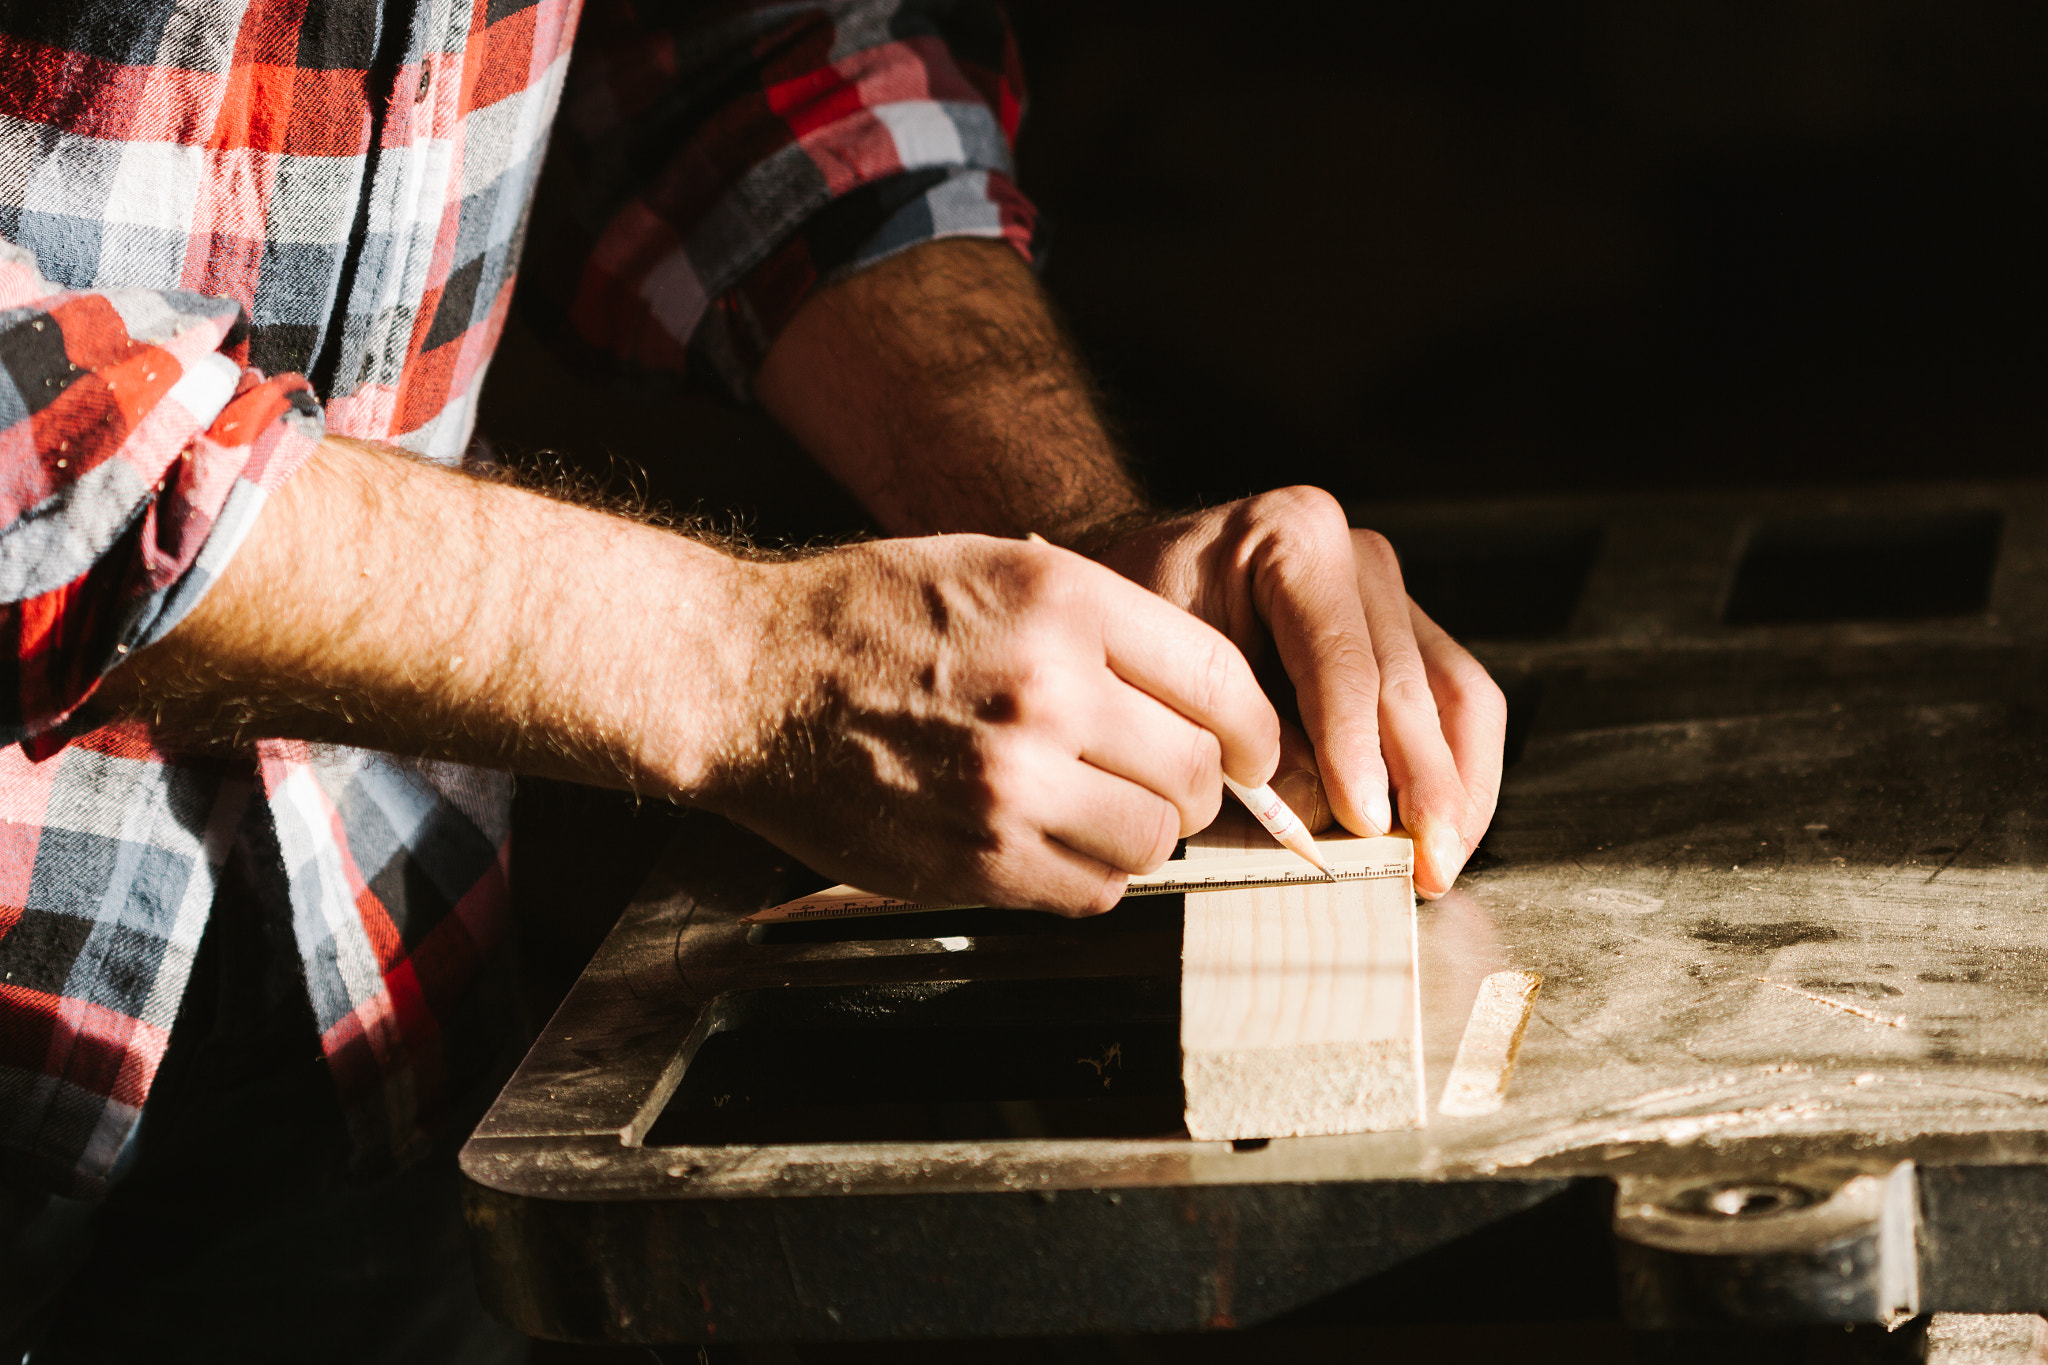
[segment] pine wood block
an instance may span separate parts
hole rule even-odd
[[[1184,931],[1181,1030],[1187,1128],[1195,1139],[1214,1140],[1346,1133],[1417,1127],[1424,1122],[1425,1105],[1412,878],[1399,876],[1369,881],[1235,889],[1187,894]],[[1249,822],[1205,832],[1188,841],[1191,860],[1273,841]],[[1375,841],[1413,858],[1406,839]]]

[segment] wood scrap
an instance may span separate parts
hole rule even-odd
[[[1311,882],[1188,893],[1183,950],[1181,1033],[1187,1128],[1197,1140],[1250,1139],[1419,1127],[1426,1117],[1411,875],[1336,883]],[[1272,843],[1266,834],[1241,821],[1191,838],[1188,860],[1226,857]]]

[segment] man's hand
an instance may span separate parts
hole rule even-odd
[[[1270,779],[1279,756],[1279,722],[1240,651],[1212,628],[1095,563],[1055,547],[967,535],[878,542],[757,569],[739,618],[762,628],[735,732],[745,740],[694,798],[743,822],[819,869],[877,891],[1078,913],[1102,912],[1120,900],[1128,873],[1153,869],[1217,814],[1221,771],[1253,785]]]
[[[861,545],[794,560],[752,562],[673,533],[426,465],[394,450],[332,440],[280,490],[219,582],[180,626],[105,680],[98,706],[151,720],[168,742],[279,737],[339,742],[615,786],[722,810],[827,872],[885,892],[1092,913],[1116,903],[1127,873],[1152,869],[1216,813],[1222,770],[1247,783],[1268,781],[1279,758],[1279,723],[1240,651],[1219,633],[1100,565],[1053,546],[959,535]]]
[[[1094,394],[1032,274],[1006,245],[944,240],[907,251],[812,296],[773,347],[756,383],[762,403],[895,534],[976,531],[1015,537],[1033,531],[1096,556],[1221,630],[1255,659],[1277,659],[1294,688],[1307,738],[1292,730],[1278,788],[1305,818],[1333,816],[1358,833],[1384,831],[1394,810],[1418,842],[1417,888],[1429,896],[1445,892],[1490,820],[1500,777],[1505,708],[1499,691],[1476,663],[1408,599],[1392,549],[1374,533],[1349,529],[1336,500],[1315,489],[1288,489],[1169,521],[1149,512],[1098,412]]]
[[[1447,891],[1492,818],[1500,783],[1506,711],[1502,694],[1482,667],[1408,598],[1395,554],[1382,535],[1349,527],[1341,505],[1317,488],[1287,488],[1143,528],[1114,540],[1098,552],[1099,559],[1215,626],[1255,663],[1276,662],[1292,686],[1306,734],[1287,726],[1276,789],[1314,829],[1334,819],[1360,833],[1384,833],[1398,819],[1417,841],[1416,889],[1431,898]]]

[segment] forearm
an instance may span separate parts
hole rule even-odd
[[[176,631],[108,677],[96,702],[102,711],[137,715],[185,741],[269,736],[340,742],[686,797],[707,779],[733,719],[725,714],[745,664],[744,643],[730,628],[744,567],[718,551],[663,531],[424,464],[394,452],[333,440],[275,496],[220,581]]]
[[[755,384],[762,405],[895,535],[967,530],[1011,537],[1035,531],[1058,544],[1084,544],[1092,530],[1142,511],[1144,500],[1105,426],[1091,385],[1030,269],[1003,243],[957,238],[927,243],[820,291],[804,305],[769,353]]]

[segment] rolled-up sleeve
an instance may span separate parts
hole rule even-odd
[[[37,759],[61,746],[64,726],[111,668],[172,630],[217,580],[272,491],[312,452],[323,433],[320,407],[298,376],[265,377],[223,354],[243,341],[242,311],[236,303],[174,290],[66,291],[42,278],[29,252],[0,242],[0,671],[0,743],[19,743]]]
[[[540,316],[597,353],[645,369],[683,372],[706,364],[739,395],[782,328],[816,287],[922,242],[964,236],[1008,241],[1029,259],[1036,215],[1013,181],[1011,150],[1024,100],[1015,46],[1001,9],[987,0],[852,0],[846,3],[657,5],[648,0],[592,0],[586,11],[555,142],[554,185],[528,267]]]

